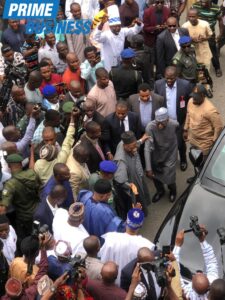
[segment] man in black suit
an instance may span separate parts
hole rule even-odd
[[[185,122],[187,110],[187,104],[190,97],[189,95],[192,91],[191,85],[187,80],[181,79],[177,77],[177,72],[176,67],[172,66],[168,66],[165,71],[165,79],[160,79],[155,82],[155,92],[161,95],[165,98],[165,107],[167,107],[169,116],[172,119],[177,120],[180,126],[177,132],[178,146],[179,153],[180,157],[180,168],[183,172],[187,169],[186,146],[186,144],[183,138],[183,127]]]
[[[42,199],[42,200],[35,211],[33,219],[37,221],[39,221],[41,226],[45,224],[47,224],[51,233],[53,233],[52,229],[52,225],[53,219],[57,209],[62,205],[65,200],[67,196],[67,193],[65,188],[61,185],[57,184],[52,189],[50,193],[47,197],[48,198]]]
[[[180,49],[179,42],[178,42],[181,36],[189,36],[188,30],[184,28],[178,28],[177,18],[173,17],[169,17],[167,21],[167,28],[163,32],[158,35],[156,44],[157,54],[157,71],[156,69],[157,77],[158,79],[163,78],[163,75],[165,71],[165,68],[171,64],[171,61],[173,57],[177,52]]]
[[[91,173],[93,173],[99,170],[99,164],[101,161],[106,159],[100,140],[101,134],[101,126],[97,123],[93,121],[87,123],[85,127],[86,131],[82,136],[80,139],[80,144],[84,146],[87,149],[88,153],[88,158],[87,165],[90,172]]]
[[[134,132],[137,139],[141,138],[141,127],[140,120],[138,114],[131,112],[128,111],[128,106],[127,102],[123,101],[119,101],[116,106],[116,111],[105,118],[105,124],[107,135],[107,137],[105,145],[105,150],[106,150],[108,154],[109,152],[113,155],[115,154],[117,146],[121,140],[121,134],[126,131],[132,131]]]
[[[131,112],[133,112],[137,113],[140,119],[141,123],[141,133],[143,134],[148,123],[155,119],[155,111],[160,108],[160,107],[165,106],[164,99],[163,97],[154,93],[151,89],[150,85],[148,83],[144,83],[139,85],[138,90],[138,94],[131,95],[129,98],[128,103],[128,107]]]
[[[91,101],[87,99],[84,103],[82,108],[83,108],[84,113],[83,124],[84,129],[86,125],[86,124],[91,121],[93,121],[97,123],[101,126],[101,135],[100,140],[104,142],[106,134],[105,118],[97,111],[96,110],[95,104]]]
[[[122,270],[121,275],[120,287],[127,291],[129,290],[129,287],[131,283],[132,275],[132,274],[137,263],[141,264],[140,271],[141,269],[140,275],[142,284],[144,284],[146,288],[147,292],[147,297],[144,299],[149,300],[157,300],[159,297],[161,293],[161,289],[156,282],[156,284],[155,285],[156,278],[155,280],[155,275],[151,270],[147,270],[147,268],[148,264],[155,260],[155,254],[149,249],[145,247],[142,248],[140,248],[137,254],[137,259],[132,260],[132,261],[125,266]]]

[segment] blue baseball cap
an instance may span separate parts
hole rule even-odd
[[[180,36],[179,43],[180,45],[187,44],[187,43],[191,43],[192,39],[191,40],[190,36],[182,36],[181,38]]]
[[[130,48],[126,48],[128,49],[124,49],[121,53],[121,58],[123,59],[127,59],[132,58],[136,56],[136,54],[134,50]]]
[[[109,160],[105,160],[100,162],[99,167],[100,171],[102,171],[108,173],[115,173],[117,169],[118,168],[116,163],[112,161]]]

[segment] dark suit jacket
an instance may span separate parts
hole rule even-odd
[[[178,51],[176,45],[172,36],[168,30],[169,29],[166,29],[157,36],[156,48],[157,48],[156,54],[157,56],[157,74],[162,76],[163,78],[164,74],[165,68],[170,65],[171,61],[173,57],[176,53]],[[189,31],[185,28],[178,28],[179,36],[189,36]]]
[[[157,23],[156,10],[155,6],[152,6],[152,5],[144,11],[143,21],[144,25],[143,29],[144,35],[144,42],[147,46],[151,47],[155,46],[156,40],[157,35],[161,32],[160,30],[156,29],[156,25],[161,25]],[[164,24],[170,15],[170,9],[165,6],[164,6],[162,10],[162,24]]]
[[[131,284],[132,275],[137,262],[137,259],[134,259],[129,263],[122,269],[121,274],[120,287],[128,292],[130,284]],[[149,291],[148,288],[149,288],[148,284],[145,279],[145,278],[141,272],[141,282],[146,286],[147,290],[148,291]],[[151,296],[147,296],[146,300],[153,300],[149,297]]]
[[[93,116],[92,121],[96,122],[97,123],[101,126],[101,137],[100,139],[102,142],[105,141],[105,138],[107,134],[106,124],[105,123],[105,119],[99,112],[95,111]]]
[[[181,126],[184,124],[186,116],[187,110],[187,104],[190,97],[191,90],[191,86],[189,82],[186,80],[178,78],[177,81],[177,120]],[[160,79],[155,82],[155,92],[163,96],[165,100],[165,107],[167,107],[166,90],[166,80],[164,79]],[[185,107],[182,108],[180,104],[180,102],[182,99],[182,97],[185,101]]]
[[[112,113],[105,118],[105,122],[107,133],[107,137],[105,147],[106,152],[111,151],[113,155],[115,154],[117,145],[118,145],[121,140],[120,125],[120,121],[118,117],[117,118],[116,113]],[[134,132],[138,140],[141,136],[141,125],[140,120],[138,114],[137,114],[133,112],[128,112],[128,116],[129,130]]]
[[[102,160],[102,159],[98,152],[95,148],[93,144],[89,141],[85,135],[83,135],[80,140],[82,145],[86,148],[89,154],[89,157],[87,163],[90,173],[93,173],[99,170],[99,164]],[[103,152],[103,149],[99,140],[99,145]]]
[[[165,106],[165,102],[164,97],[152,92],[151,94],[152,100],[152,114],[151,119],[154,120],[155,118],[155,111],[160,108],[160,107]],[[128,102],[129,111],[137,113],[141,121],[140,109],[139,94],[135,94],[130,96]],[[142,128],[142,132],[145,132],[145,128]]]
[[[34,214],[33,219],[39,221],[41,226],[45,224],[47,224],[51,233],[53,233],[52,226],[53,218],[54,218],[53,214],[48,205],[45,198],[39,204]]]

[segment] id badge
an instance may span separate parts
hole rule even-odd
[[[180,108],[185,108],[185,102],[186,101],[182,100],[180,102]]]

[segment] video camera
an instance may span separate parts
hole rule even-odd
[[[167,285],[167,273],[166,275],[168,264],[169,266],[169,258],[165,255],[168,254],[171,252],[171,247],[169,246],[165,246],[163,247],[162,256],[160,257],[156,257],[154,261],[152,262],[140,264],[143,268],[147,270],[152,271],[155,273],[156,280],[158,285],[162,288],[165,288]],[[175,274],[176,276],[175,269],[173,274],[171,274],[174,278]]]
[[[196,237],[200,238],[202,235],[203,231],[200,226],[198,222],[198,217],[196,216],[190,216],[190,229],[184,231],[184,233],[192,232],[194,233]]]
[[[75,255],[74,257],[70,259],[69,263],[72,267],[72,271],[70,271],[70,275],[72,280],[74,281],[78,280],[82,278],[82,273],[81,273],[79,268],[84,268],[86,267],[85,260],[86,256],[85,258],[81,258],[81,256],[79,255]]]
[[[41,226],[39,221],[34,221],[33,223],[32,234],[30,234],[34,237],[39,238],[39,236],[44,234],[48,232],[49,230],[49,228],[47,224],[45,224]]]

